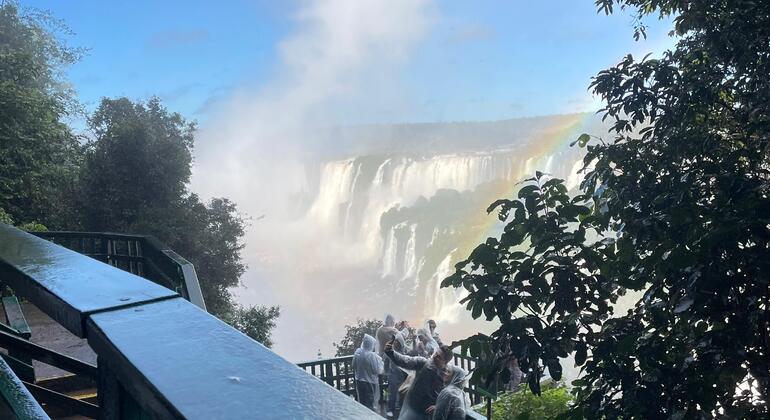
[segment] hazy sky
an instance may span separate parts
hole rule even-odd
[[[485,120],[590,110],[597,108],[586,89],[592,75],[617,61],[626,53],[658,52],[671,43],[666,34],[671,25],[651,19],[648,41],[633,42],[630,16],[598,16],[592,0],[488,1],[453,0],[429,2],[423,29],[397,69],[400,84],[408,94],[408,100],[397,106],[372,106],[349,120],[354,122]],[[90,49],[88,55],[71,69],[70,76],[85,106],[91,110],[102,96],[126,96],[140,100],[158,94],[170,108],[205,123],[211,112],[243,86],[257,90],[284,71],[280,63],[282,44],[309,23],[296,15],[312,1],[262,1],[258,0],[198,1],[105,1],[69,0],[65,1],[27,1],[22,4],[50,10],[69,25],[76,34],[70,38],[71,44]]]

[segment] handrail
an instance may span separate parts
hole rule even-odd
[[[171,288],[196,305],[205,310],[206,306],[195,270],[193,265],[154,237],[149,235],[142,235],[102,232],[52,231],[30,232],[35,235],[130,272],[149,279],[157,283]],[[119,244],[127,251],[122,254],[118,248]]]
[[[339,356],[332,358],[307,361],[296,363],[299,367],[319,378],[342,392],[355,397],[355,388],[353,384],[354,375],[353,370],[349,368],[351,366],[353,355]],[[467,371],[474,369],[478,359],[455,352],[452,363],[462,368]],[[472,405],[476,405],[482,403],[487,396],[478,390],[472,385],[463,389],[470,397]],[[379,389],[382,397],[382,391],[387,388],[387,374],[380,377]],[[471,410],[466,417],[477,420],[486,418],[481,414]]]
[[[104,418],[126,418],[130,414],[165,419],[254,418],[341,418],[376,419],[376,414],[280,357],[260,344],[172,292],[149,281],[4,224],[0,224],[0,278],[52,318],[80,337],[85,337],[97,356],[99,393],[99,407]]]
[[[303,367],[307,366],[320,364],[326,362],[326,363],[331,362],[337,362],[348,361],[352,360],[353,355],[347,355],[345,356],[339,356],[332,358],[313,360],[302,362],[297,363],[298,367]]]
[[[56,321],[79,337],[85,337],[85,321],[92,313],[177,297],[177,293],[133,274],[116,268],[4,224],[0,224],[0,279],[18,294],[25,297]]]
[[[45,412],[26,387],[2,358],[0,358],[0,394],[17,417],[21,419],[40,420],[50,420],[50,418]]]

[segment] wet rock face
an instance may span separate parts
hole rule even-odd
[[[515,184],[537,167],[567,177],[579,156],[568,149],[542,155],[503,150],[488,152],[475,152],[430,156],[366,156],[327,162],[318,167],[316,192],[307,194],[313,197],[307,211],[298,218],[299,222],[314,226],[328,235],[329,240],[347,244],[351,253],[375,270],[378,284],[414,304],[409,310],[410,316],[434,316],[444,320],[448,318],[447,306],[456,303],[458,296],[451,291],[438,291],[438,285],[455,263],[486,235],[494,233],[496,226],[493,216],[485,219],[485,207],[494,200],[511,192]],[[342,265],[351,261],[341,258],[327,263]]]
[[[345,158],[334,156],[304,163],[301,188],[291,193],[293,204],[291,214],[284,218],[268,217],[251,234],[248,251],[260,257],[249,265],[260,270],[260,280],[253,285],[265,285],[278,296],[273,300],[287,309],[282,313],[301,313],[298,319],[282,320],[276,332],[276,349],[282,354],[302,360],[312,358],[319,347],[324,355],[333,354],[330,343],[339,339],[344,325],[354,322],[356,318],[379,318],[391,311],[419,326],[426,318],[435,318],[453,340],[478,330],[458,302],[464,292],[439,288],[440,283],[477,244],[498,233],[500,226],[485,210],[495,199],[513,194],[518,182],[540,170],[570,180],[582,165],[580,150],[568,146],[585,128],[579,124],[568,129],[557,125],[522,131],[522,137],[515,137],[517,132],[472,124],[457,129],[461,132],[471,126],[480,137],[487,135],[493,139],[476,141],[469,131],[464,145],[454,133],[444,142],[439,132],[428,127],[416,137],[425,140],[422,153],[417,145],[402,143],[389,152],[365,153]],[[289,332],[299,325],[313,332],[310,337],[296,338]],[[309,346],[304,353],[297,350]]]

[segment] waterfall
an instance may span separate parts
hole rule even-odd
[[[290,202],[277,208],[288,208],[290,212],[271,214],[252,229],[249,239],[250,265],[260,273],[262,283],[251,294],[268,292],[295,318],[285,321],[291,325],[291,331],[279,326],[278,344],[294,330],[314,325],[318,335],[310,347],[330,349],[330,343],[339,339],[343,325],[355,322],[356,318],[378,318],[387,312],[419,324],[432,317],[448,329],[441,333],[448,339],[458,339],[489,327],[470,320],[470,314],[458,303],[465,295],[465,290],[440,289],[441,281],[453,272],[455,265],[489,236],[499,235],[502,226],[495,216],[486,214],[487,205],[499,198],[515,196],[520,181],[533,176],[536,169],[565,179],[569,188],[576,187],[580,179],[578,172],[582,167],[582,150],[568,144],[583,131],[598,132],[582,126],[585,115],[546,117],[536,125],[530,121],[436,125],[415,129],[383,130],[399,138],[370,140],[371,145],[394,144],[401,146],[333,154],[295,161],[301,169],[291,171],[292,189],[284,193]],[[531,125],[525,131],[516,131],[517,124]],[[297,349],[280,349],[298,355]]]
[[[563,149],[539,155],[506,150],[421,156],[407,155],[361,156],[324,162],[317,173],[318,187],[309,210],[302,218],[302,223],[344,238],[350,246],[349,252],[376,264],[377,281],[403,297],[415,301],[418,316],[450,320],[457,318],[458,294],[440,290],[440,281],[452,272],[454,264],[468,253],[474,244],[471,240],[481,241],[494,230],[493,216],[489,216],[488,223],[470,223],[482,216],[487,205],[499,196],[512,193],[516,183],[529,176],[537,169],[570,179],[576,178],[575,172],[581,167],[578,153],[571,149]]]

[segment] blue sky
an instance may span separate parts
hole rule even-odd
[[[636,43],[632,37],[632,19],[627,15],[606,16],[597,14],[592,0],[482,1],[447,0],[434,2],[430,27],[419,38],[398,70],[398,78],[412,100],[408,112],[373,111],[363,119],[374,122],[484,120],[594,110],[597,104],[586,91],[592,75],[618,61],[625,53],[659,52],[673,43],[667,36],[671,23],[648,19],[649,39]],[[301,29],[296,13],[307,1],[134,1],[130,2],[71,0],[67,1],[27,1],[22,4],[52,11],[76,33],[68,38],[71,45],[89,48],[88,55],[70,69],[70,78],[87,110],[92,110],[102,96],[127,96],[137,100],[159,95],[169,108],[204,123],[214,108],[242,86],[258,87],[281,75],[280,44]]]

